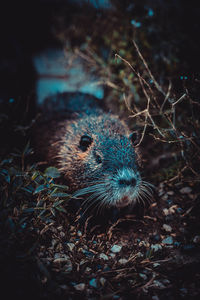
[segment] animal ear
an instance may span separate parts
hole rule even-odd
[[[130,134],[129,138],[134,146],[136,146],[138,144],[140,137],[139,133],[137,132],[139,131],[134,131]]]
[[[92,137],[91,137],[87,135],[82,135],[84,136],[81,136],[79,147],[83,152],[87,150],[87,149],[91,144],[93,141]]]

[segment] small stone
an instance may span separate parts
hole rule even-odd
[[[59,287],[64,290],[68,289],[68,286],[64,284],[62,285],[59,286]]]
[[[159,244],[153,244],[155,245],[151,245],[151,249],[155,252],[157,252],[157,251],[162,249],[162,246]]]
[[[167,203],[169,206],[172,206],[173,202],[170,198],[169,200],[168,198]]]
[[[75,226],[70,226],[70,231],[74,231],[75,230]]]
[[[70,259],[67,263],[67,264],[64,265],[63,268],[64,273],[70,273],[71,272],[73,267],[71,262]]]
[[[169,209],[169,214],[174,214],[175,213],[177,209],[177,205],[172,205]]]
[[[162,280],[163,284],[168,285],[170,284],[170,281],[168,279],[164,279]]]
[[[172,227],[170,225],[164,224],[163,225],[163,229],[167,232],[171,232],[172,231]]]
[[[188,193],[188,197],[192,200],[196,200],[197,199],[197,195],[189,194]]]
[[[62,225],[56,228],[60,231],[62,231],[63,227]]]
[[[123,258],[122,257],[119,261],[120,264],[125,264],[129,261],[127,259]]]
[[[186,295],[188,292],[189,291],[185,288],[180,288],[180,290],[181,294]]]
[[[109,257],[115,258],[117,256],[115,255],[117,254],[113,253],[108,254],[111,256]]]
[[[106,282],[106,279],[103,277],[102,276],[99,280],[102,286],[104,286]]]
[[[164,284],[163,284],[159,281],[158,280],[154,280],[153,283],[155,286],[161,289],[165,289],[166,288]]]
[[[70,252],[71,251],[72,253],[73,248],[74,250],[75,244],[73,243],[66,243],[67,246]]]
[[[180,189],[180,193],[183,194],[188,194],[192,192],[192,189],[189,187],[182,187],[184,188]]]
[[[104,260],[108,260],[109,259],[107,255],[103,253],[102,252],[99,256],[99,258],[102,258]]]
[[[85,284],[84,283],[80,283],[74,286],[74,288],[78,291],[83,291],[85,288]]]
[[[168,199],[168,195],[166,194],[165,194],[160,198],[163,200],[167,200]]]
[[[95,288],[97,288],[97,280],[94,278],[89,281],[89,285]]]
[[[167,194],[171,196],[174,195],[174,191],[168,191]]]
[[[200,244],[200,236],[198,235],[193,238],[193,242],[196,244]]]
[[[139,275],[143,280],[147,280],[147,276],[145,274],[141,273],[139,273]]]
[[[56,239],[52,239],[51,243],[51,247],[49,248],[53,249],[58,242]]]
[[[61,253],[55,253],[54,255],[54,259],[56,259],[62,257],[64,255]]]
[[[80,266],[84,264],[89,260],[86,259],[82,259],[80,262]]]
[[[112,252],[115,253],[119,253],[121,251],[122,247],[123,246],[117,245],[113,245],[113,247],[111,249]]]
[[[143,257],[145,255],[141,252],[138,252],[137,255],[137,257]]]
[[[158,193],[158,195],[159,197],[163,195],[165,192],[162,190],[161,189]]]
[[[143,246],[148,248],[150,245],[148,241],[142,241],[139,243],[139,247],[142,247]]]
[[[65,255],[67,254],[59,253],[55,253],[53,263],[57,263],[66,262],[70,260],[69,256]]]
[[[85,254],[86,257],[94,257],[94,253],[90,251],[83,249],[80,250]]]
[[[168,237],[162,240],[163,245],[164,244],[171,245],[173,244],[173,238],[170,236],[168,236]]]
[[[176,247],[178,247],[182,244],[180,242],[176,241],[175,240],[174,245]]]
[[[89,267],[86,267],[85,272],[85,273],[89,273],[93,270]]]
[[[53,263],[61,263],[66,262],[66,259],[64,258],[58,258],[54,260]]]
[[[158,263],[154,263],[153,266],[155,268],[161,265]]]
[[[63,237],[65,237],[65,233],[62,231],[61,230],[60,235],[61,239]]]
[[[164,183],[162,181],[159,185],[159,188],[163,189],[164,185]]]
[[[159,300],[159,297],[157,295],[153,295],[155,296],[152,296],[152,300]]]
[[[169,210],[166,208],[163,209],[163,213],[165,216],[169,215]]]
[[[181,214],[183,213],[183,209],[180,207],[178,207],[177,210],[178,213]]]

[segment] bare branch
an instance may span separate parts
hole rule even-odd
[[[162,88],[158,83],[151,72],[145,60],[138,47],[135,41],[133,39],[133,43],[139,56],[141,59],[146,69],[149,74],[150,77],[158,91],[161,93],[165,96],[166,96],[166,95]]]
[[[172,86],[171,81],[169,81],[169,83],[168,90],[162,105],[161,104],[160,113],[162,113],[163,109],[164,106],[170,95],[171,90]]]
[[[187,95],[186,93],[184,94],[176,101],[172,103],[172,107],[173,107],[184,99]]]

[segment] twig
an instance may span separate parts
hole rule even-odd
[[[182,95],[178,100],[173,103],[172,102],[172,107],[173,109],[175,105],[184,99],[187,95],[186,93]]]
[[[165,183],[163,184],[171,182],[175,180],[181,176],[184,171],[189,167],[187,165],[185,166],[179,171],[177,175],[173,177],[168,180],[166,180],[162,183]]]
[[[170,95],[172,85],[170,80],[169,83],[169,84],[167,93],[163,102],[160,109],[160,113],[162,113],[163,109],[164,106]]]
[[[166,94],[163,90],[162,88],[158,83],[151,72],[145,60],[138,47],[135,41],[133,39],[133,43],[139,56],[141,59],[146,69],[149,74],[149,75],[158,91],[161,93],[165,96],[166,96]]]
[[[144,289],[151,285],[153,282],[156,276],[157,275],[153,273],[152,278],[144,285],[139,288],[140,289]]]

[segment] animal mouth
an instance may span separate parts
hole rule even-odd
[[[116,204],[116,207],[119,208],[121,208],[129,205],[131,201],[129,197],[127,196],[122,197]]]
[[[129,206],[129,205],[134,206],[137,202],[145,205],[145,202],[151,202],[151,198],[153,193],[153,185],[139,178],[136,187],[123,187],[119,188],[118,181],[114,183],[114,187],[112,180],[105,182],[105,180],[101,180],[97,181],[90,185],[75,192],[73,195],[76,199],[78,197],[85,198],[81,206],[87,210],[94,205],[97,209],[102,209],[105,207],[112,207],[114,206],[120,209]]]

